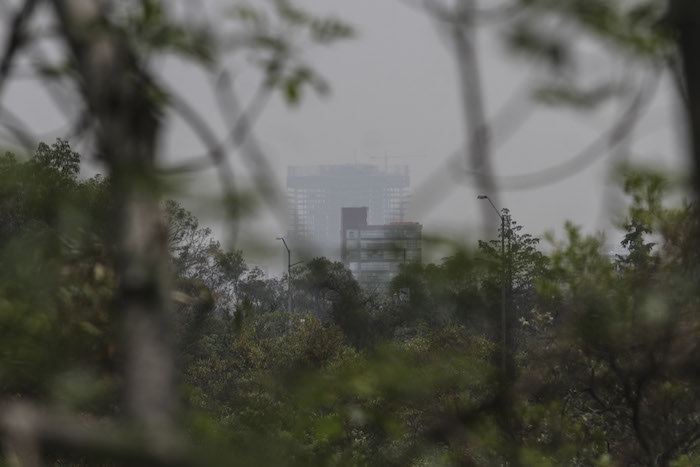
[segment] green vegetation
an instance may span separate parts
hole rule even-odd
[[[546,255],[537,249],[538,242],[506,214],[506,258],[500,255],[500,239],[480,243],[478,250],[458,252],[437,264],[407,264],[386,297],[365,294],[343,266],[320,257],[295,268],[293,314],[287,312],[285,283],[247,268],[241,251],[225,251],[195,217],[171,200],[163,204],[174,285],[171,300],[175,340],[173,344],[183,425],[190,444],[210,451],[197,457],[201,463],[233,461],[241,465],[501,465],[693,465],[697,460],[700,435],[700,405],[696,349],[700,330],[696,312],[695,263],[688,253],[694,204],[671,210],[662,206],[665,185],[659,175],[631,172],[625,186],[631,200],[624,241],[626,253],[612,259],[601,254],[602,239],[583,236],[575,226],[567,226],[568,237]],[[97,418],[122,414],[123,317],[114,303],[119,282],[111,263],[109,178],[78,179],[79,156],[60,140],[50,147],[42,144],[32,159],[23,162],[8,153],[0,162],[3,272],[0,276],[1,394],[8,399],[41,401]],[[499,366],[501,277],[511,278],[507,296],[512,319],[514,371],[507,382]],[[71,450],[46,453],[48,462],[108,463],[123,457],[104,452],[93,459]]]
[[[548,252],[505,212],[499,238],[482,240],[474,250],[456,251],[437,264],[407,264],[384,296],[364,292],[342,265],[320,257],[296,267],[293,276],[293,311],[287,309],[286,284],[247,266],[243,251],[227,251],[193,215],[168,198],[175,182],[166,175],[214,167],[221,180],[228,217],[237,226],[249,199],[235,188],[226,153],[236,150],[249,166],[260,199],[274,205],[280,198],[251,128],[268,98],[276,93],[289,105],[298,105],[309,90],[325,93],[328,85],[303,55],[311,45],[327,45],[352,36],[354,30],[337,18],[316,16],[288,0],[236,1],[212,22],[178,10],[191,2],[66,0],[2,2],[3,24],[8,28],[0,62],[0,97],[17,70],[34,76],[43,87],[64,86],[73,105],[62,106],[75,134],[84,136],[93,157],[105,165],[106,177],[79,178],[80,157],[64,140],[34,148],[33,125],[23,125],[4,104],[0,123],[33,157],[5,153],[0,159],[0,462],[10,465],[359,465],[688,466],[700,464],[699,298],[700,232],[697,197],[700,192],[700,7],[692,0],[511,0],[484,10],[473,0],[422,3],[452,40],[462,89],[469,168],[483,192],[548,183],[575,173],[601,154],[625,143],[664,73],[677,84],[688,129],[694,201],[669,207],[666,181],[656,173],[629,170],[622,185],[630,203],[623,222],[625,252],[612,259],[601,252],[603,239],[567,224],[565,239],[551,238]],[[481,18],[498,28],[514,56],[537,60],[544,74],[533,96],[542,104],[591,111],[614,99],[627,110],[581,155],[529,176],[497,179],[490,169],[492,150],[474,38]],[[208,75],[228,131],[218,136],[184,96],[169,87],[156,70],[173,55]],[[183,119],[205,148],[205,160],[194,158],[167,169],[155,163],[167,114]],[[245,106],[240,104],[228,60],[235,60],[259,82]],[[588,45],[624,68],[619,76],[604,66],[584,67]]]

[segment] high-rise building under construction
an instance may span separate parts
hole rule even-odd
[[[409,178],[408,166],[392,166],[385,170],[381,170],[373,165],[361,164],[296,166],[288,168],[287,185],[289,204],[289,237],[303,248],[310,249],[315,253],[338,259],[340,250],[341,207],[369,207],[369,223],[374,224],[387,224],[404,221],[408,198]]]

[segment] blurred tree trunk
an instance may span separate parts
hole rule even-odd
[[[498,190],[493,175],[489,125],[487,121],[481,73],[478,56],[476,21],[476,2],[472,0],[464,0],[458,4],[454,16],[451,30],[457,65],[465,127],[466,140],[465,144],[466,162],[467,171],[475,176],[475,184],[479,194],[486,194],[500,207]],[[486,225],[494,223],[495,219],[488,203],[480,203],[483,219]]]
[[[154,175],[154,159],[156,140],[159,128],[158,107],[153,98],[155,87],[124,39],[109,28],[101,12],[101,3],[95,0],[55,0],[54,6],[81,83],[81,92],[97,129],[97,145],[100,156],[109,167],[112,184],[112,198],[115,202],[115,225],[116,263],[120,282],[115,307],[125,321],[124,334],[126,390],[126,402],[135,420],[153,434],[167,431],[174,398],[172,386],[172,360],[167,329],[168,300],[166,235],[162,224],[159,206],[158,185]]]
[[[669,17],[676,39],[678,51],[682,61],[682,69],[687,100],[685,109],[687,122],[686,131],[688,131],[689,155],[693,168],[693,177],[692,181],[696,197],[696,201],[700,199],[700,54],[700,3],[696,0],[670,0]],[[693,236],[695,247],[693,252],[687,252],[697,258],[700,251],[700,219],[696,210]]]
[[[700,3],[695,0],[670,0],[670,19],[676,35],[677,45],[683,64],[683,73],[688,99],[687,106],[689,135],[691,139],[691,158],[694,165],[694,184],[696,192],[700,192],[700,58],[698,54],[700,50]]]

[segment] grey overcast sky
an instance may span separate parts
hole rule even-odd
[[[278,97],[272,100],[255,127],[255,134],[275,170],[279,185],[283,190],[287,165],[358,163],[385,163],[377,157],[390,156],[389,164],[409,164],[414,192],[409,219],[423,223],[426,234],[444,234],[461,241],[475,241],[486,227],[496,229],[495,217],[484,224],[473,185],[465,174],[465,164],[449,161],[465,140],[455,61],[439,25],[420,12],[397,0],[305,0],[298,2],[313,12],[334,14],[356,27],[357,37],[326,48],[311,48],[305,58],[328,80],[333,92],[322,98],[308,93],[300,107],[289,108]],[[567,219],[582,226],[586,232],[608,231],[609,241],[617,241],[610,224],[620,213],[622,197],[611,181],[612,168],[622,156],[606,154],[571,177],[520,191],[502,191],[499,202],[510,209],[515,219],[534,235],[560,228]],[[549,167],[574,156],[604,131],[621,108],[610,105],[595,113],[582,115],[569,110],[534,107],[522,126],[507,139],[494,131],[494,163],[497,175],[520,175]],[[537,68],[506,53],[492,27],[482,27],[479,39],[479,55],[488,114],[515,118],[521,109],[528,108],[527,89],[542,74]],[[678,171],[685,165],[674,91],[667,80],[662,82],[652,106],[634,134],[629,160]],[[284,232],[283,220],[264,207],[241,223],[239,249],[251,245],[250,257],[275,271],[281,266],[275,238]],[[165,79],[205,115],[212,128],[225,133],[212,90],[202,72],[174,60],[165,60],[160,66]],[[55,127],[62,119],[34,84],[19,81],[4,93],[6,102],[43,132]],[[180,120],[168,120],[161,157],[173,160],[202,151],[202,146]],[[623,65],[606,59],[584,42],[580,46],[583,58],[581,73],[595,77],[597,71],[607,72]],[[219,216],[203,209],[205,202],[183,201],[223,236],[226,229]],[[192,191],[205,192],[216,186],[211,172],[188,178]],[[250,186],[246,170],[238,157],[232,158],[238,186]],[[255,77],[242,70],[239,80],[242,99]],[[515,96],[522,96],[525,104],[502,108]],[[216,14],[216,2],[210,2],[210,14]]]
[[[330,82],[333,94],[325,98],[309,97],[301,107],[289,110],[278,99],[270,106],[256,128],[258,136],[278,170],[278,178],[283,185],[286,165],[383,162],[370,156],[423,156],[388,161],[410,165],[412,187],[417,190],[410,216],[424,224],[425,231],[473,241],[484,229],[475,189],[461,174],[465,165],[449,164],[449,159],[463,143],[464,135],[456,68],[448,43],[441,36],[441,28],[424,14],[396,0],[308,0],[302,3],[314,11],[338,14],[356,27],[358,37],[327,49],[315,49],[308,58]],[[554,228],[559,234],[567,218],[590,232],[608,231],[609,241],[619,241],[610,224],[620,213],[622,197],[611,181],[612,167],[620,160],[620,155],[605,155],[590,166],[561,181],[522,191],[504,191],[500,197],[501,204],[509,208],[517,221],[536,236]],[[570,110],[535,108],[520,129],[504,142],[495,134],[494,164],[498,175],[524,174],[549,167],[576,155],[607,128],[620,107],[609,106],[594,114],[584,116]],[[675,93],[666,80],[659,88],[658,95],[633,137],[631,161],[677,170],[685,161],[678,139],[682,137],[677,128]],[[493,31],[484,26],[478,41],[488,113],[495,116],[515,95],[527,99],[527,89],[539,75],[536,68],[507,54]],[[607,72],[620,64],[610,63],[583,43],[584,65],[595,71],[599,67]],[[259,227],[273,238],[274,223],[261,221]],[[425,188],[424,182],[434,180]]]

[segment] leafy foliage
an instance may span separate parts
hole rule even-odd
[[[354,31],[348,24],[335,17],[318,17],[286,0],[271,0],[262,4],[245,2],[238,3],[229,9],[229,16],[240,23],[248,40],[243,41],[233,41],[234,45],[241,42],[247,43],[250,47],[248,51],[249,60],[258,67],[265,77],[265,86],[280,91],[288,104],[295,105],[299,103],[305,90],[309,88],[319,93],[327,93],[330,88],[322,76],[306,63],[301,52],[311,44],[327,45],[351,37]]]
[[[182,445],[204,446],[194,464],[304,465],[696,465],[700,455],[699,364],[697,205],[689,202],[674,210],[663,206],[665,181],[653,173],[628,173],[624,187],[632,202],[623,223],[625,253],[613,259],[601,254],[602,238],[585,236],[574,225],[566,225],[566,237],[545,256],[534,239],[504,211],[498,239],[480,242],[477,251],[459,251],[437,264],[406,264],[387,297],[366,294],[343,265],[319,257],[297,268],[287,280],[293,291],[293,314],[287,310],[284,283],[247,267],[242,251],[226,251],[190,212],[170,200],[161,205],[169,249],[174,357],[178,372]],[[79,157],[64,140],[49,146],[42,143],[31,160],[21,161],[11,154],[0,157],[0,392],[7,399],[45,403],[79,415],[86,425],[124,413],[122,372],[125,350],[121,310],[115,299],[124,283],[112,264],[120,253],[114,244],[113,195],[108,178],[79,179]],[[336,18],[317,18],[286,0],[235,4],[231,11],[236,33],[216,34],[202,25],[180,22],[162,1],[111,2],[103,24],[133,53],[124,56],[147,67],[153,54],[173,53],[213,68],[219,51],[240,48],[263,75],[263,88],[280,91],[289,104],[297,104],[308,87],[325,93],[326,83],[303,61],[304,40],[325,45],[350,36],[353,30]],[[673,36],[664,25],[664,4],[648,0],[518,0],[507,38],[512,50],[545,60],[556,76],[538,94],[545,102],[591,109],[617,93],[607,79],[592,87],[570,79],[576,64],[575,36],[550,27],[560,21],[599,45],[653,67],[673,61]],[[517,337],[513,375],[494,365],[501,343],[496,319],[504,283]],[[116,463],[108,456],[121,448],[88,446],[95,457],[85,459],[79,443],[76,455],[45,451],[47,463]],[[148,111],[158,111],[168,96],[144,76],[130,76],[148,89]],[[77,72],[72,65],[41,66],[47,77],[60,78]],[[161,451],[160,437],[148,441]],[[138,458],[140,446],[125,453]]]
[[[0,367],[0,391],[5,395],[19,393],[46,399],[56,397],[68,403],[73,396],[60,390],[76,373],[96,390],[112,387],[111,376],[115,363],[115,347],[118,336],[109,312],[115,280],[105,233],[110,227],[108,221],[109,202],[105,195],[107,182],[99,177],[84,181],[78,181],[79,156],[71,150],[67,142],[59,140],[51,146],[41,144],[32,159],[22,163],[10,154],[3,156],[0,163],[0,256],[3,267],[0,273],[0,322],[3,363]],[[94,390],[80,389],[82,400]],[[69,393],[79,389],[67,383]]]
[[[665,181],[653,173],[628,172],[625,187],[631,199],[629,215],[622,223],[626,253],[612,259],[601,254],[602,238],[584,236],[572,224],[547,257],[538,248],[539,240],[531,236],[504,211],[504,224],[497,239],[480,242],[477,252],[459,252],[436,264],[406,264],[385,298],[364,292],[343,265],[318,257],[293,270],[294,312],[287,312],[285,283],[248,269],[241,251],[225,251],[193,215],[171,200],[163,204],[175,288],[172,296],[175,355],[189,436],[194,443],[234,450],[236,460],[251,464],[326,465],[442,465],[519,463],[526,465],[656,464],[693,463],[699,451],[700,425],[696,351],[700,326],[695,312],[697,296],[686,251],[692,243],[694,205],[669,210],[663,206]],[[111,302],[118,284],[111,262],[108,181],[100,177],[78,180],[77,156],[64,141],[41,146],[34,158],[22,163],[9,154],[0,159],[2,236],[0,283],[1,391],[8,396],[43,400],[95,415],[120,413],[119,382],[114,376],[121,357],[120,319]],[[496,359],[501,343],[497,318],[503,277],[509,278],[508,298],[515,317],[515,372],[507,397]]]
[[[515,0],[509,20],[502,33],[506,46],[513,54],[545,65],[548,69],[534,88],[533,96],[538,103],[559,107],[565,106],[581,111],[598,110],[601,105],[611,100],[625,97],[629,90],[630,77],[650,71],[668,68],[676,74],[678,65],[675,55],[672,29],[668,26],[666,2],[655,0],[573,0],[569,1],[535,0]],[[582,64],[592,53],[600,60],[616,61],[623,57],[629,62],[620,76],[614,66],[604,71],[599,69],[586,73]]]

